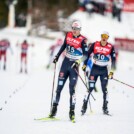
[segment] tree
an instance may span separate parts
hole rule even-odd
[[[8,12],[8,8],[6,4],[6,0],[2,0],[0,3],[0,28],[1,28],[7,25]]]

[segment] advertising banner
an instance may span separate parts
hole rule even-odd
[[[134,40],[126,38],[115,38],[115,45],[118,46],[118,49],[130,51],[134,51]]]

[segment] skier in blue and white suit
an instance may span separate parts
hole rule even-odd
[[[61,92],[67,79],[69,78],[69,83],[70,101],[70,109],[69,114],[70,120],[73,120],[75,117],[75,111],[74,113],[75,107],[75,100],[76,102],[75,93],[75,89],[78,77],[76,70],[78,71],[79,66],[80,62],[86,59],[88,50],[86,42],[87,39],[82,35],[80,33],[81,29],[81,25],[79,21],[74,21],[72,24],[72,31],[68,32],[67,33],[65,37],[63,45],[62,44],[61,48],[55,57],[53,61],[55,63],[58,61],[59,57],[64,50],[66,51],[65,57],[62,63],[61,68],[59,73],[58,82],[56,93],[56,95],[54,99],[52,108],[49,117],[53,117],[55,116],[57,111],[57,107],[59,103]]]

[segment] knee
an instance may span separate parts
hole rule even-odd
[[[75,94],[75,91],[72,87],[70,90],[70,96],[74,96],[72,95]]]
[[[102,90],[103,94],[107,95],[108,93],[107,88],[103,89]]]
[[[61,89],[57,89],[56,92],[57,95],[60,95],[61,91]]]

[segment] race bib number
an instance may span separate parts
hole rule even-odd
[[[94,64],[102,66],[107,66],[109,62],[110,58],[109,56],[106,56],[102,54],[95,54],[93,58]]]

